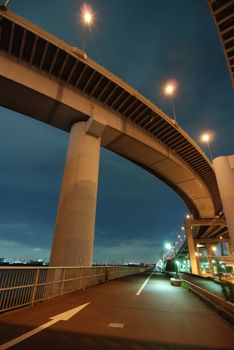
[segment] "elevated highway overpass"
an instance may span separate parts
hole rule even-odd
[[[184,200],[194,220],[213,219],[223,210],[212,164],[198,146],[182,128],[145,97],[91,59],[80,49],[69,45],[24,19],[2,8],[0,14],[0,105],[71,133],[57,217],[51,260],[52,265],[70,266],[91,264],[94,232],[100,145],[132,161],[158,177],[174,190]],[[208,228],[206,224],[195,230],[195,235],[203,234]]]

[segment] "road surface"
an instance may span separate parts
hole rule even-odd
[[[168,278],[162,274],[149,272],[126,277],[93,287],[84,291],[61,297],[47,302],[39,303],[32,307],[30,307],[0,316],[0,349],[14,349],[39,350],[43,349],[58,350],[145,350],[162,350],[166,349],[189,350],[234,349],[234,330],[230,323],[217,314],[199,299],[183,288],[171,286]]]

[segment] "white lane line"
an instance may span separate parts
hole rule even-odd
[[[123,328],[124,326],[124,324],[122,323],[111,323],[107,326],[109,327],[118,328]]]
[[[90,304],[90,302],[89,302],[73,309],[67,311],[58,315],[54,316],[49,319],[52,320],[28,332],[1,345],[0,346],[0,350],[4,350],[15,345],[36,334],[51,326],[56,323],[60,321],[67,321],[77,313]]]
[[[149,280],[151,276],[154,272],[155,271],[153,271],[143,284],[136,294],[137,296],[140,295],[145,286]]]

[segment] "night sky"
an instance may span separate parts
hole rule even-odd
[[[175,99],[177,119],[182,128],[198,143],[201,132],[208,130],[213,131],[214,137],[211,147],[213,156],[233,154],[234,111],[232,86],[221,45],[206,0],[97,0],[91,2],[95,12],[95,22],[88,36],[86,51],[89,56],[122,79],[152,101],[168,115],[172,115],[170,101],[163,95],[162,88],[167,79],[175,79],[178,83],[178,90]],[[48,261],[68,139],[68,134],[62,131],[1,107],[0,112],[0,257],[42,258]],[[147,172],[126,160],[102,148],[101,155],[94,252],[94,262],[116,263],[120,262],[139,261],[149,262],[156,261],[165,241],[175,241],[187,211],[185,204],[170,188]],[[82,1],[68,0],[23,0],[10,0],[9,9],[40,26],[73,46],[82,47],[83,30],[79,16]],[[201,145],[206,153],[206,147]]]

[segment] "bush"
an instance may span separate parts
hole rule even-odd
[[[220,283],[222,290],[224,296],[226,300],[231,302],[234,303],[234,284],[230,283],[232,282],[225,281],[221,281]]]

